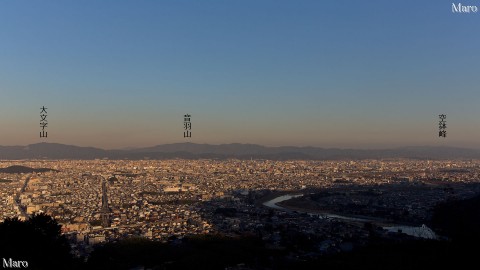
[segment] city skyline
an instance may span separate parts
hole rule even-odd
[[[244,1],[238,2],[196,1],[101,1],[30,3],[13,1],[1,3],[0,12],[0,94],[0,123],[2,127],[0,145],[25,145],[44,142],[114,149],[186,142],[214,144],[247,143],[269,146],[304,146],[350,148],[385,148],[423,145],[480,148],[479,91],[475,79],[480,69],[480,56],[474,53],[480,45],[480,38],[472,34],[472,28],[479,23],[479,14],[457,14],[452,12],[452,1],[357,2],[349,1]],[[41,106],[48,108],[48,138],[38,138]],[[438,137],[438,117],[441,113],[447,115],[447,138]],[[191,115],[192,138],[183,138],[183,117],[186,113]]]

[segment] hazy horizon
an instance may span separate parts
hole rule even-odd
[[[273,1],[89,1],[10,2],[0,3],[0,123],[2,127],[0,145],[24,145],[45,142],[113,149],[185,142],[214,144],[245,143],[273,146],[306,146],[332,148],[380,149],[407,146],[450,146],[480,149],[480,94],[477,77],[480,71],[480,37],[472,31],[480,22],[480,14],[453,14],[450,1]],[[41,106],[48,107],[48,138],[39,138]],[[447,114],[447,138],[438,137],[438,114]],[[191,114],[192,138],[183,138],[183,114]],[[465,5],[477,2],[464,0]]]
[[[420,147],[418,148],[427,147],[438,147],[461,148],[475,150],[480,150],[480,148],[464,146],[460,145],[427,145],[429,144],[421,145],[402,145],[386,147],[382,147],[377,145],[369,147],[344,147],[326,146],[318,145],[320,146],[304,145],[269,145],[250,143],[240,143],[236,142],[226,143],[221,143],[217,144],[196,142],[175,142],[162,144],[158,144],[137,146],[132,146],[116,148],[106,148],[98,146],[92,145],[85,145],[71,144],[55,142],[38,142],[30,144],[22,145],[0,145],[2,147],[25,147],[30,145],[41,144],[57,144],[70,146],[85,147],[91,147],[99,149],[108,150],[132,150],[166,145],[185,144],[210,145],[210,146],[233,145],[237,144],[244,145],[255,145],[268,148],[273,147],[292,147],[307,148],[311,147],[316,148],[331,149],[350,150],[382,150],[397,149],[413,147]]]

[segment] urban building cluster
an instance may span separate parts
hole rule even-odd
[[[480,160],[445,160],[441,161],[397,159],[387,160],[317,161],[225,160],[112,160],[100,159],[96,160],[4,160],[0,162],[2,168],[18,165],[34,168],[49,168],[53,170],[40,173],[0,173],[0,220],[11,217],[27,218],[32,214],[42,212],[52,216],[61,224],[63,233],[67,235],[78,255],[88,253],[95,244],[132,237],[142,237],[163,241],[188,235],[216,233],[227,235],[255,234],[261,237],[268,245],[278,248],[305,237],[318,239],[318,252],[335,252],[350,249],[367,241],[370,228],[355,222],[355,217],[370,218],[380,220],[377,224],[399,223],[420,225],[428,219],[432,209],[437,203],[451,199],[461,199],[473,196],[480,191]],[[278,208],[268,207],[263,203],[284,194],[303,194],[303,196],[280,203]],[[353,219],[326,218],[322,213],[333,213],[345,215]]]

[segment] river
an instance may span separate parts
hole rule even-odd
[[[306,213],[312,216],[318,216],[321,218],[329,218],[346,220],[350,221],[367,222],[378,223],[378,219],[371,218],[364,218],[350,217],[336,214],[326,213],[315,213],[304,211],[293,210],[277,205],[277,203],[288,200],[294,198],[303,196],[303,194],[286,194],[288,195],[283,195],[263,203],[264,206],[271,208],[288,212],[293,212]],[[424,238],[429,239],[437,239],[436,234],[429,228],[423,224],[417,227],[413,226],[408,226],[396,224],[391,225],[393,226],[386,226],[382,228],[390,232],[401,232],[411,236]]]

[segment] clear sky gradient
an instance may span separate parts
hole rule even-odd
[[[480,33],[480,14],[453,14],[450,1],[332,1],[308,0],[126,1],[20,1],[0,1],[0,145],[24,145],[43,141],[106,148],[137,147],[179,142],[212,143],[252,143],[273,146],[286,145],[355,148],[380,148],[416,145],[441,145],[480,148]],[[41,106],[48,107],[48,139],[39,139]],[[192,139],[183,138],[183,116],[186,112],[192,115]],[[438,114],[447,114],[447,138],[438,138]],[[480,1],[461,1],[465,5],[480,5]]]

